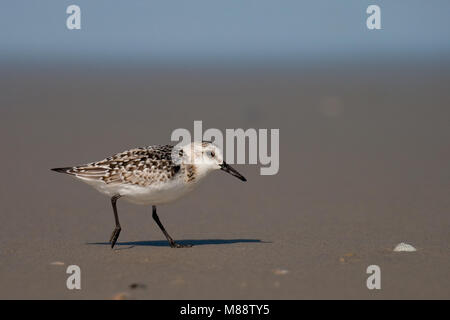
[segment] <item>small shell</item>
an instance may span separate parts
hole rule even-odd
[[[399,243],[394,249],[393,251],[396,252],[411,252],[418,251],[412,245],[405,243]]]
[[[273,270],[273,273],[276,275],[285,275],[289,273],[289,271],[285,269],[277,269]]]
[[[129,294],[125,292],[121,292],[117,294],[112,297],[112,300],[128,300],[129,298]]]

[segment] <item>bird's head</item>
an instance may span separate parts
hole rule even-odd
[[[193,142],[183,147],[183,159],[182,161],[186,164],[190,164],[194,165],[199,175],[203,175],[211,171],[220,169],[234,176],[243,181],[246,181],[246,178],[244,177],[237,171],[226,163],[223,159],[223,154],[221,149],[212,143],[207,141],[201,142]]]

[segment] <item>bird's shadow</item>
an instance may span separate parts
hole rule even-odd
[[[241,243],[269,243],[271,242],[264,241],[257,239],[204,239],[200,240],[181,240],[175,241],[182,245],[190,245],[194,246],[205,245],[219,245]],[[165,247],[169,247],[168,241],[164,240],[157,240],[153,241],[141,241],[121,242],[117,242],[115,246],[128,246],[128,248],[120,248],[123,249],[128,249],[137,246],[146,246]],[[90,245],[106,245],[110,246],[110,242],[95,242],[86,244]]]

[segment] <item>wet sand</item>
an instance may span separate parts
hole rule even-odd
[[[313,70],[250,70],[144,69],[140,70],[39,68],[32,70],[8,68],[0,75],[1,95],[0,142],[2,153],[0,248],[0,298],[5,299],[110,299],[121,293],[129,299],[311,299],[450,298],[450,196],[450,110],[450,69],[437,66],[430,70],[409,66],[403,68],[375,67],[366,72],[341,68]],[[122,230],[116,249],[111,250],[107,242],[115,225],[109,200],[90,187],[69,177],[51,172],[49,168],[92,162],[131,147],[169,143],[172,130],[183,127],[192,130],[193,120],[203,120],[203,128],[280,128],[280,172],[274,176],[260,176],[258,164],[236,166],[249,180],[245,183],[220,172],[214,173],[191,195],[173,204],[159,207],[159,216],[172,236],[183,243],[195,244],[191,249],[171,249],[151,217],[151,209],[118,201]],[[381,267],[381,290],[368,290],[366,269],[370,264]],[[66,268],[73,264],[81,267],[81,290],[68,290]],[[395,253],[391,250],[400,242],[408,242],[419,250],[413,253]]]

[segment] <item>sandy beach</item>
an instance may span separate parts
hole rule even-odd
[[[174,68],[145,68],[133,70],[113,68],[6,67],[0,76],[0,137],[1,155],[0,299],[378,299],[450,299],[450,165],[450,70],[447,64],[422,67],[416,65],[325,68],[262,70]],[[118,201],[122,232],[114,250],[107,243],[115,223],[109,199],[73,178],[51,172],[49,168],[81,164],[101,159],[132,147],[170,143],[170,133],[177,128],[192,129],[194,120],[202,120],[205,128],[280,128],[280,170],[276,176],[259,175],[260,165],[239,165],[235,166],[249,181],[244,183],[221,172],[212,173],[191,195],[175,203],[159,207],[159,215],[170,234],[178,241],[195,245],[188,249],[171,249],[151,217],[151,208]],[[68,290],[66,269],[70,264],[81,267],[81,290]],[[368,265],[378,265],[381,270],[381,290],[367,290]],[[418,251],[409,253],[392,252],[399,242],[411,243]]]

